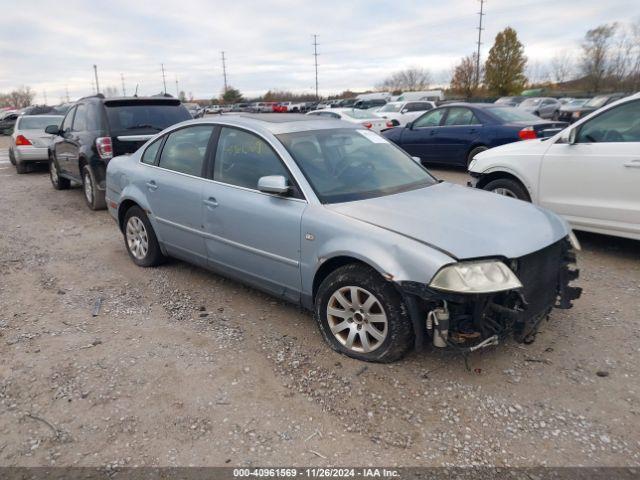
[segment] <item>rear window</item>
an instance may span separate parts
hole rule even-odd
[[[514,107],[496,107],[494,108],[487,108],[486,111],[491,114],[498,118],[504,122],[530,122],[534,121],[536,122],[540,120],[540,118],[534,115],[522,110],[518,109]]]
[[[63,116],[30,116],[20,118],[19,123],[19,129],[24,130],[44,130],[47,126],[51,125],[55,125],[60,126]]]
[[[172,125],[192,118],[187,109],[178,102],[123,102],[105,103],[108,121],[112,132],[123,133],[156,133]]]

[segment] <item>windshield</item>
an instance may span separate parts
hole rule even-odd
[[[519,109],[515,107],[498,107],[494,108],[487,108],[486,111],[493,115],[497,117],[501,120],[505,122],[529,122],[534,121],[536,122],[540,120],[540,118],[536,116],[525,111]]]
[[[500,104],[509,104],[514,102],[516,100],[512,97],[502,97],[497,100],[493,103]]]
[[[47,126],[52,125],[60,126],[63,116],[25,116],[20,118],[19,123],[19,130],[44,130]]]
[[[598,108],[604,105],[608,99],[608,97],[604,96],[599,96],[593,98],[584,104],[585,107],[593,107]]]
[[[370,119],[375,117],[370,113],[365,110],[353,109],[355,110],[348,110],[340,112],[342,114],[355,119]]]
[[[192,118],[188,111],[181,104],[163,103],[165,104],[140,102],[138,103],[130,102],[122,104],[113,104],[105,103],[109,124],[113,132],[132,132],[136,130],[142,130],[158,132],[172,125]]]
[[[401,103],[388,103],[381,108],[380,108],[379,112],[398,112],[400,111],[403,104]]]
[[[392,194],[435,184],[436,180],[422,167],[397,147],[378,135],[367,130],[353,129],[329,129],[277,135],[279,139],[297,163],[322,203],[335,203],[352,201]]]
[[[538,105],[541,101],[541,99],[537,98],[531,98],[524,100],[521,104],[520,102],[520,106],[526,107],[527,106],[534,106]]]
[[[575,107],[581,106],[585,104],[588,101],[585,99],[573,99],[575,100],[571,100],[568,104],[568,106]]]

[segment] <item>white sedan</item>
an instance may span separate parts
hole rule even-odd
[[[436,107],[435,103],[430,101],[407,101],[403,102],[390,102],[381,107],[376,111],[376,115],[385,119],[397,122],[397,126],[403,126],[419,117],[426,112]]]
[[[473,186],[538,204],[564,216],[575,229],[640,240],[640,92],[597,110],[551,138],[518,142],[491,149],[476,155],[469,168]]]
[[[332,108],[328,109],[316,110],[308,113],[305,115],[314,116],[318,116],[328,118],[341,119],[353,123],[360,124],[373,131],[379,133],[384,130],[394,127],[394,124],[390,121],[380,118],[373,113],[366,110],[362,110],[349,108]]]

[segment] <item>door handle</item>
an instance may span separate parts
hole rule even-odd
[[[153,191],[157,190],[158,186],[155,181],[151,180],[146,183],[147,188],[151,191]]]
[[[214,208],[218,206],[218,204],[217,200],[213,197],[210,197],[202,202],[209,208]]]
[[[624,162],[624,166],[630,168],[640,168],[640,159],[635,159],[625,163]]]

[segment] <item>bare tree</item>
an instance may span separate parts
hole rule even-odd
[[[22,86],[17,89],[10,92],[7,96],[8,103],[12,106],[16,108],[23,108],[29,106],[32,102],[35,97],[35,92],[33,92],[29,86]]]
[[[528,62],[526,70],[527,77],[530,84],[542,84],[548,82],[550,79],[550,72],[546,65],[538,61],[534,61],[532,62]]]
[[[581,67],[581,71],[588,81],[590,89],[595,93],[601,90],[609,72],[612,40],[618,28],[618,23],[604,24],[587,31],[582,46],[583,51]]]
[[[472,97],[478,88],[478,79],[482,77],[483,72],[476,73],[476,53],[463,57],[458,65],[455,66],[453,72],[450,84],[450,88],[455,92],[464,95],[464,97],[468,99]]]
[[[567,50],[565,50],[557,54],[550,62],[550,72],[552,80],[557,84],[565,82],[572,79],[575,74],[575,67],[573,59]]]
[[[399,71],[393,73],[379,84],[378,88],[382,90],[395,91],[414,91],[425,90],[429,88],[431,81],[431,75],[428,70],[416,67],[412,67]]]

